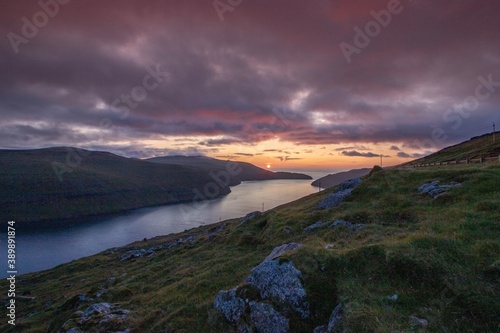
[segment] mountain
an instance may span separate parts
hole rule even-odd
[[[445,167],[440,169],[374,170],[335,208],[321,209],[319,204],[338,194],[336,186],[268,211],[197,228],[178,234],[147,239],[64,264],[52,269],[16,277],[15,327],[8,324],[9,317],[0,322],[1,332],[170,332],[188,332],[227,333],[236,331],[236,321],[249,332],[262,331],[299,332],[326,332],[328,323],[334,331],[359,332],[407,332],[426,331],[459,332],[497,332],[500,303],[498,284],[500,277],[500,197],[498,193],[500,170],[499,165],[471,165],[464,168]],[[436,197],[418,191],[421,186],[435,181],[455,185]],[[2,278],[0,289],[9,290],[10,281]],[[9,304],[6,292],[2,297],[3,304]]]
[[[215,181],[203,170],[189,166],[173,165],[160,165],[141,160],[122,157],[108,153],[61,147],[35,150],[0,150],[0,220],[14,220],[18,222],[34,221],[78,217],[90,215],[114,213],[143,207],[183,202],[193,200],[194,190],[204,193],[204,185]],[[231,190],[226,186],[218,186],[217,196],[228,194]]]
[[[0,220],[14,220],[18,222],[28,222],[71,218],[114,213],[145,207],[216,198],[230,193],[230,186],[234,186],[245,180],[284,179],[312,179],[307,175],[288,173],[274,173],[256,167],[248,163],[221,161],[204,157],[192,158],[182,157],[168,158],[157,158],[150,161],[122,157],[106,152],[91,151],[67,147],[52,148],[32,150],[0,150]]]
[[[371,169],[367,168],[363,168],[361,169],[354,169],[344,172],[334,174],[330,174],[314,181],[310,185],[323,188],[329,188],[338,185],[343,182],[350,179],[362,177],[368,174]]]
[[[225,160],[227,161],[201,156],[167,156],[163,157],[157,157],[146,160],[150,162],[162,164],[172,164],[196,167],[205,170],[206,173],[214,172],[215,173],[228,170],[228,166],[232,165],[235,169],[242,170],[231,175],[231,185],[237,185],[242,181],[261,180],[284,179],[313,179],[309,175],[287,172],[274,172],[260,168],[252,164],[244,162],[240,162]]]
[[[478,159],[482,157],[484,159],[498,159],[500,155],[500,132],[495,132],[495,140],[494,142],[492,133],[472,138],[470,140],[451,146],[445,148],[437,152],[422,158],[403,164],[402,166],[408,166],[452,162]]]

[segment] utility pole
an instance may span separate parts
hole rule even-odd
[[[383,155],[380,155],[380,165],[382,168],[383,164]]]
[[[262,212],[264,212],[264,203],[262,203]]]
[[[493,140],[494,144],[496,141],[495,138],[496,140],[495,135],[495,124],[493,121]]]
[[[318,192],[322,191],[321,190],[321,183],[319,180],[318,187]]]

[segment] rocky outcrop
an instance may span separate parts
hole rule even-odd
[[[350,222],[343,220],[336,220],[329,226],[332,228],[340,227],[344,227],[353,232],[354,232],[363,227],[365,225],[363,224],[354,224]]]
[[[319,221],[303,229],[305,232],[309,232],[317,229],[323,227],[326,223]]]
[[[275,259],[270,261],[265,261],[252,270],[251,274],[246,280],[250,285],[260,292],[260,296],[264,299],[271,300],[272,302],[280,304],[283,308],[288,309],[290,308],[294,310],[303,318],[308,318],[310,314],[309,309],[309,305],[306,299],[306,292],[300,280],[301,272],[295,268],[293,262],[289,261],[280,264],[279,259]]]
[[[274,309],[271,305],[265,303],[259,302],[250,302],[250,317],[253,324],[257,332],[262,333],[284,333],[288,332],[289,328],[289,320],[280,313]]]
[[[314,333],[329,333],[338,332],[342,330],[343,323],[344,319],[344,313],[343,304],[341,303],[336,306],[331,315],[329,321],[327,325],[316,327],[313,332]]]
[[[287,252],[294,250],[302,246],[303,246],[303,244],[297,243],[287,243],[289,244],[284,244],[275,248],[264,260],[264,262],[269,261],[270,261],[281,256]]]
[[[298,243],[290,243],[277,247],[265,258],[263,262],[253,269],[242,285],[230,290],[223,290],[219,292],[214,303],[214,308],[230,323],[237,328],[240,333],[250,333],[254,332],[265,333],[280,333],[288,332],[290,317],[293,316],[304,319],[309,318],[310,314],[309,304],[307,300],[307,295],[301,281],[301,273],[291,261],[280,262],[279,257],[286,253],[303,245]]]
[[[116,305],[108,303],[96,303],[88,307],[83,313],[80,311],[77,318],[71,319],[65,322],[59,331],[60,332],[70,333],[85,332],[91,329],[92,331],[99,332],[106,332],[110,331],[117,332],[127,332],[131,331],[127,327],[126,323],[130,311],[125,309],[119,309]]]
[[[216,235],[224,231],[228,224],[224,224],[211,228],[204,232],[197,234],[191,234],[181,237],[175,239],[167,242],[163,244],[158,245],[147,248],[137,249],[129,249],[122,253],[120,257],[120,261],[128,261],[132,259],[142,258],[154,256],[157,252],[162,250],[166,250],[183,245],[185,245],[190,248],[194,246],[196,242],[206,237],[209,242],[215,239]],[[111,252],[107,251],[104,253],[111,254],[117,253],[115,251]]]
[[[439,185],[440,183],[437,179],[436,181],[425,183],[420,186],[417,190],[418,193],[422,194],[426,194],[434,198],[435,198],[439,195],[455,187],[460,186],[461,186],[461,184],[456,182],[452,182],[449,184]]]
[[[353,189],[357,187],[362,181],[361,178],[356,178],[354,179],[348,180],[340,184],[333,193],[330,194],[319,203],[318,206],[321,209],[327,209],[335,207],[342,203],[345,198],[351,195]]]
[[[259,211],[254,211],[250,213],[249,213],[240,219],[239,222],[238,227],[242,226],[244,224],[255,217],[262,215],[263,214]]]

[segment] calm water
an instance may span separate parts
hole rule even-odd
[[[241,217],[252,211],[261,210],[264,203],[264,210],[268,210],[284,203],[292,201],[312,193],[317,192],[317,188],[310,186],[311,180],[271,180],[269,181],[250,181],[231,188],[232,192],[223,198],[201,203],[181,204],[136,210],[128,213],[109,217],[101,217],[83,221],[67,220],[65,227],[43,224],[27,229],[23,228],[16,231],[16,260],[18,274],[32,272],[50,268],[72,260],[98,253],[111,247],[122,246],[135,241],[160,235],[165,235],[231,218]],[[5,232],[7,228],[6,223],[2,223],[1,245],[2,259],[0,275],[5,278],[7,269],[7,259],[5,254],[7,249]]]

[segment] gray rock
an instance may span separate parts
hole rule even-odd
[[[289,244],[284,244],[275,248],[264,260],[264,261],[268,261],[272,260],[281,256],[285,253],[289,251],[291,251],[302,246],[303,246],[303,244],[297,243],[287,243]]]
[[[86,309],[83,315],[83,317],[89,317],[93,315],[98,315],[103,314],[110,313],[113,307],[114,307],[112,304],[108,303],[97,303],[90,306],[90,307]]]
[[[239,227],[241,226],[250,220],[257,216],[259,216],[263,214],[259,211],[254,211],[250,213],[249,213],[243,217],[239,220],[239,223],[237,227]]]
[[[354,224],[344,220],[336,220],[329,226],[332,228],[333,228],[341,226],[345,227],[351,231],[354,232],[364,226],[364,224]]]
[[[343,308],[343,304],[339,303],[332,312],[327,325],[319,326],[314,329],[313,333],[331,333],[340,330],[344,319]]]
[[[429,324],[427,320],[426,319],[422,319],[415,316],[410,316],[410,324],[413,326],[418,327],[427,328]]]
[[[332,244],[327,244],[325,247],[325,249],[333,249],[334,247],[334,245]]]
[[[237,287],[228,291],[224,290],[219,292],[217,297],[214,303],[214,308],[223,314],[227,321],[233,324],[237,323],[244,311],[246,306],[245,301],[237,296],[236,293]]]
[[[435,198],[440,194],[441,194],[455,187],[460,186],[461,186],[461,184],[456,182],[451,182],[450,184],[440,185],[438,184],[440,183],[437,179],[436,181],[425,183],[420,186],[417,190],[418,193],[423,194],[427,194],[432,197]]]
[[[322,200],[317,206],[322,209],[327,209],[335,207],[339,205],[347,197],[351,194],[353,189],[357,187],[362,181],[361,178],[357,178],[349,180],[342,183],[337,187],[335,191]]]
[[[398,300],[398,296],[399,295],[395,294],[391,296],[386,296],[387,299],[391,301],[396,301]]]
[[[287,227],[283,229],[283,232],[287,234],[293,234],[293,231],[289,228]]]
[[[304,228],[304,231],[307,232],[315,230],[324,226],[326,223],[319,221],[313,224],[308,226],[309,227]]]
[[[274,309],[271,305],[265,303],[259,302],[250,302],[250,309],[251,311],[250,316],[251,320],[258,333],[285,333],[289,331],[289,320],[280,313]]]
[[[147,252],[145,249],[142,249],[138,250],[130,250],[124,253],[121,257],[121,261],[125,261],[130,260],[134,258],[139,258],[147,254]]]
[[[109,293],[109,290],[105,289],[104,289],[102,290],[101,290],[97,292],[96,291],[95,297],[98,298],[99,298],[105,294]]]
[[[245,280],[258,291],[263,299],[268,299],[277,302],[294,310],[303,318],[308,318],[310,314],[309,305],[306,299],[306,292],[300,280],[301,272],[295,268],[293,262],[285,262],[280,264],[278,258],[270,261],[263,261],[260,265],[253,269],[251,275]]]

